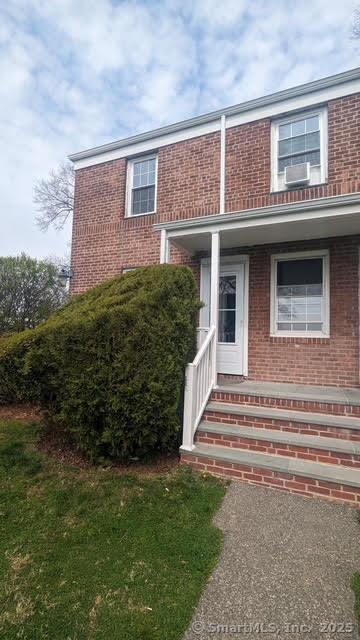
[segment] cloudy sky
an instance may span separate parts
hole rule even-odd
[[[315,79],[360,65],[359,47],[350,37],[352,18],[356,0],[145,0],[0,0],[0,255],[18,254],[22,250],[34,256],[62,256],[68,251],[70,225],[62,232],[42,232],[36,227],[32,195],[34,182],[62,162],[69,153]]]

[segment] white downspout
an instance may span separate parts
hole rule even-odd
[[[219,213],[221,214],[225,213],[225,187],[226,165],[226,116],[222,114],[221,118],[220,133],[220,202]]]

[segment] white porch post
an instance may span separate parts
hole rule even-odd
[[[219,287],[219,273],[220,251],[220,236],[219,232],[213,232],[211,236],[211,273],[210,292],[210,326],[215,326],[215,347],[213,350],[213,362],[212,369],[214,373],[213,385],[217,385],[217,351],[218,329],[218,309]]]
[[[165,229],[161,229],[160,250],[160,262],[161,264],[170,263],[170,244],[167,232]]]

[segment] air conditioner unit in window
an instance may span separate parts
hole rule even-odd
[[[292,186],[304,184],[308,183],[310,180],[310,163],[308,162],[299,164],[286,166],[285,169],[285,186]]]

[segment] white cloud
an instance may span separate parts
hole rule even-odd
[[[129,1],[93,0],[13,0],[0,10],[0,141],[2,152],[0,162],[1,225],[0,254],[26,251],[35,255],[64,254],[70,233],[70,228],[60,234],[53,232],[44,235],[35,227],[32,194],[34,180],[44,176],[71,152],[154,127],[354,67],[359,61],[359,51],[349,37],[354,0],[344,0],[340,3],[317,0],[307,3],[300,0],[238,0],[196,0],[192,2],[180,0]]]

